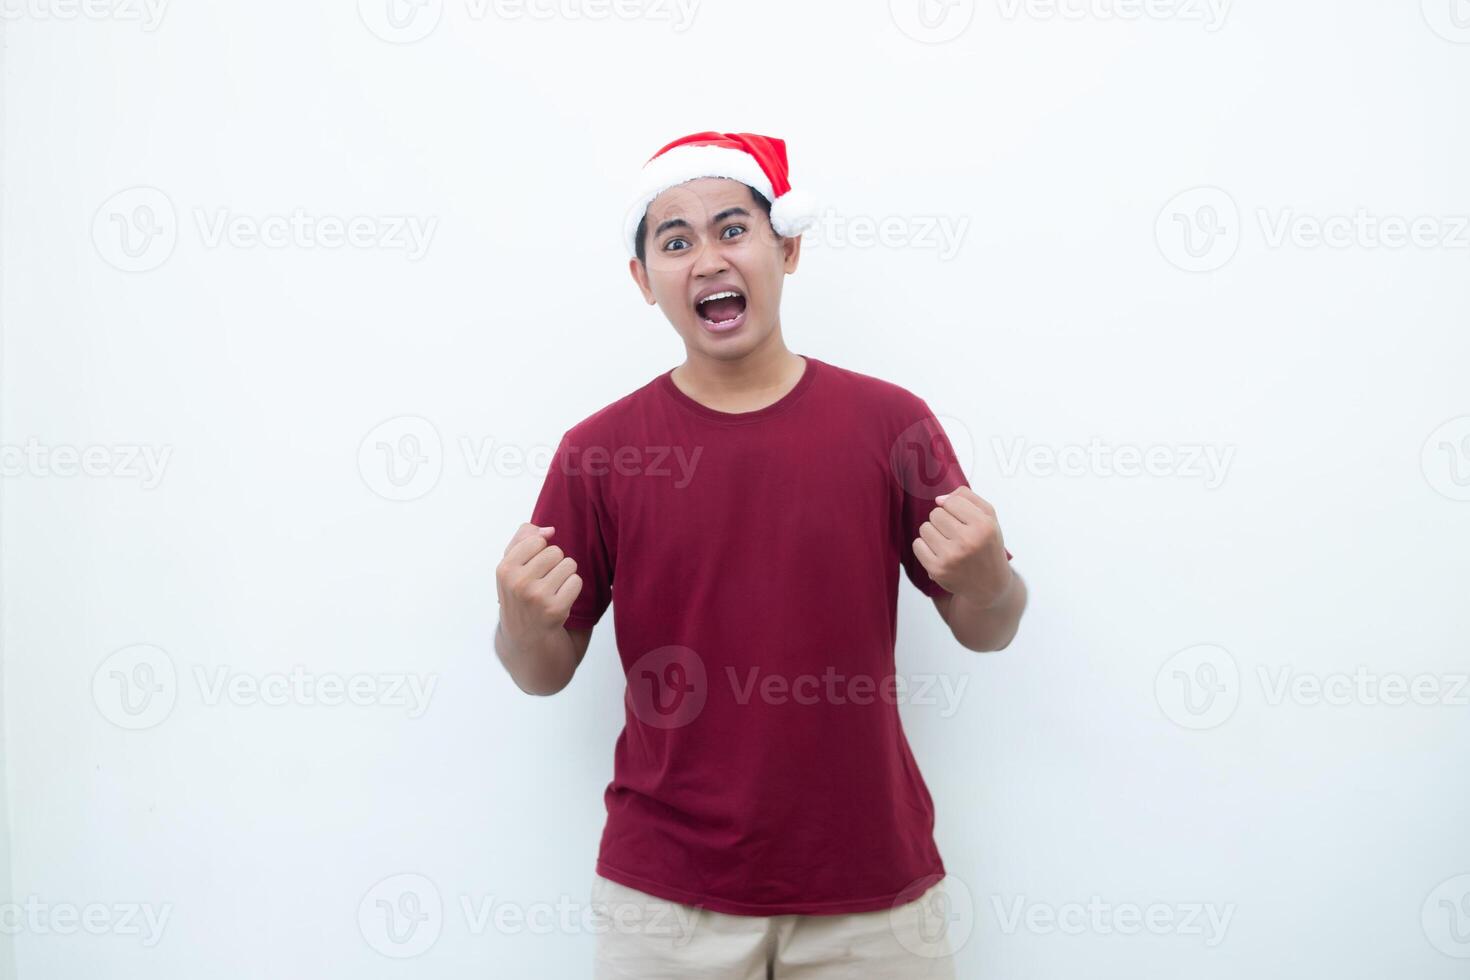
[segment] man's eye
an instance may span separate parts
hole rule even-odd
[[[721,234],[722,238],[726,238],[730,237],[727,233],[733,230],[743,234],[745,230],[744,226],[736,224],[725,227]]]
[[[672,251],[683,250],[688,247],[687,241],[681,238],[674,238],[665,243],[663,250],[666,251]],[[673,246],[683,243],[684,248],[674,248]]]

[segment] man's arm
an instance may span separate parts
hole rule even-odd
[[[1027,590],[1024,580],[1012,570],[1013,583],[996,603],[986,606],[964,596],[951,594],[934,597],[932,601],[958,642],[969,650],[980,652],[992,652],[1005,649],[1016,634],[1027,600]]]
[[[970,650],[987,652],[1004,649],[1015,636],[1027,601],[1027,587],[1011,567],[994,508],[968,487],[961,486],[934,499],[936,504],[911,547],[932,580],[951,594],[934,598],[935,606],[958,642]]]
[[[584,657],[590,641],[591,630],[560,628],[516,643],[507,636],[501,624],[497,624],[494,644],[497,655],[516,684],[525,693],[544,696],[557,693],[566,687]]]
[[[494,639],[495,652],[519,688],[528,694],[549,695],[561,691],[570,681],[589,644],[591,630],[565,628],[571,607],[583,587],[574,559],[565,555],[560,547],[546,543],[556,529],[527,523],[519,526],[495,572],[500,612]]]

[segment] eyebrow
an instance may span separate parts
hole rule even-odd
[[[723,210],[714,215],[709,224],[716,225],[730,217],[739,216],[749,217],[749,213],[745,208],[735,206]],[[680,227],[692,229],[692,225],[687,221],[681,218],[673,218],[661,222],[655,230],[654,237],[658,238],[667,230]]]

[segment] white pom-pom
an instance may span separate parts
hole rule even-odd
[[[800,234],[816,221],[816,206],[813,197],[803,190],[791,189],[773,202],[770,217],[772,228],[783,237],[793,237]]]

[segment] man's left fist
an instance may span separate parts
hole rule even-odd
[[[933,580],[952,594],[963,596],[983,608],[994,604],[1010,589],[1013,575],[994,508],[966,485],[936,497],[936,504],[912,545],[915,555]]]

